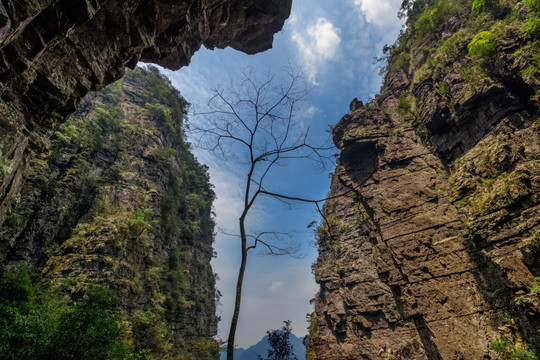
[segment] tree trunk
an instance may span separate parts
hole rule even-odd
[[[242,291],[242,287],[247,260],[247,241],[245,232],[244,221],[243,215],[240,219],[240,226],[242,253],[240,269],[239,270],[236,288],[236,294],[234,311],[229,332],[227,346],[227,360],[233,360],[235,344],[235,336],[239,315],[241,300]]]

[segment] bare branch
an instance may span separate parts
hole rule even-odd
[[[298,252],[298,248],[288,247],[281,247],[274,244],[269,241],[282,241],[286,238],[290,238],[292,237],[291,233],[279,232],[261,232],[256,236],[250,235],[249,238],[253,239],[253,245],[247,247],[247,251],[256,249],[259,244],[261,244],[266,247],[268,251],[266,254],[269,255],[280,256],[287,255],[292,256]],[[267,236],[269,240],[264,239]]]
[[[262,194],[268,195],[273,197],[276,198],[288,200],[301,202],[318,204],[325,201],[345,196],[354,191],[353,189],[349,189],[349,190],[341,194],[335,195],[333,196],[315,200],[316,199],[309,199],[298,197],[285,195],[277,193],[270,192],[265,190],[258,191]]]

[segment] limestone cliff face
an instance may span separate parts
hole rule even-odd
[[[319,257],[314,268],[320,291],[316,299],[311,331],[312,358],[320,359],[496,359],[503,354],[532,353],[540,344],[540,304],[538,280],[540,273],[539,251],[540,215],[540,126],[538,108],[540,69],[537,62],[539,32],[529,27],[539,16],[540,6],[534,2],[483,2],[480,8],[477,1],[417,1],[409,7],[408,29],[392,48],[382,92],[369,104],[352,101],[350,110],[333,129],[334,139],[341,152],[329,195],[348,194],[326,202],[324,210],[326,219],[319,230]],[[475,52],[474,39],[482,32],[484,51]],[[506,339],[504,350],[496,349],[502,340]]]
[[[28,167],[28,178],[23,184],[22,191],[0,231],[0,261],[4,266],[25,261],[34,266],[43,279],[50,279],[74,299],[85,292],[89,284],[102,284],[121,294],[129,332],[128,338],[133,352],[148,348],[152,355],[159,359],[187,351],[192,342],[211,338],[217,331],[214,279],[211,264],[214,222],[211,218],[211,207],[214,196],[205,167],[197,163],[184,140],[182,126],[188,104],[157,70],[152,68],[129,71],[123,79],[98,93],[93,93],[85,98],[74,115],[54,133],[50,150],[31,160]]]
[[[76,108],[82,97],[91,90],[97,90],[123,76],[125,67],[134,68],[138,61],[156,63],[170,69],[177,69],[188,64],[192,55],[203,45],[211,49],[230,46],[247,53],[254,53],[271,48],[273,34],[280,30],[289,14],[292,0],[133,0],[32,0],[28,1],[8,0],[0,3],[0,227],[11,203],[17,197],[25,176],[26,164],[29,155],[47,148],[50,136]]]

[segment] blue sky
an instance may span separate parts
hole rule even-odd
[[[373,64],[373,56],[380,56],[382,47],[395,41],[402,23],[396,16],[401,0],[294,0],[292,14],[282,31],[275,36],[273,49],[260,54],[249,56],[231,49],[210,51],[203,48],[193,56],[190,66],[174,72],[163,71],[195,109],[201,110],[211,95],[210,90],[235,78],[248,66],[254,69],[281,71],[289,62],[303,67],[307,82],[316,86],[298,119],[309,125],[315,134],[326,136],[326,130],[348,112],[350,101],[355,97],[365,101],[376,94],[380,87],[379,64]],[[255,208],[249,221],[250,227],[262,230],[275,230],[294,231],[294,242],[301,245],[302,258],[259,256],[252,254],[248,260],[242,305],[236,343],[243,348],[259,342],[267,330],[281,327],[283,320],[292,319],[293,332],[300,337],[306,334],[305,314],[313,310],[309,302],[318,289],[311,273],[311,265],[317,257],[314,234],[307,226],[310,222],[320,219],[314,208],[308,205],[298,205],[292,211],[272,201],[263,201]],[[216,222],[222,228],[234,233],[241,207],[243,180],[236,165],[219,161],[203,151],[195,148],[195,152],[200,161],[208,165],[217,196],[215,204]],[[219,325],[219,335],[225,340],[227,336],[234,300],[234,291],[240,256],[239,239],[218,233],[215,246],[218,256],[212,262],[215,272],[219,275],[218,288],[223,296],[217,310],[222,319]],[[273,177],[276,187],[287,194],[309,198],[324,198],[329,189],[329,170],[325,172],[305,164],[294,164],[282,169]]]

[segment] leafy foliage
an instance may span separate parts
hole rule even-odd
[[[500,339],[490,343],[490,349],[494,350],[499,356],[499,360],[537,360],[538,358],[537,354],[533,351],[521,348],[517,348],[509,339],[504,336],[501,336]]]
[[[532,10],[537,13],[540,13],[540,1],[538,0],[524,0],[524,3]]]
[[[178,136],[183,136],[184,132],[184,119],[186,118],[188,109],[190,104],[182,97],[177,89],[173,87],[171,82],[166,76],[162,75],[156,67],[152,66],[148,66],[145,68],[138,68],[132,72],[144,82],[148,96],[152,103],[147,105],[151,107],[157,117],[169,122],[171,129]]]
[[[540,38],[540,18],[536,17],[534,17],[523,23],[522,30],[526,38],[532,39],[536,39]]]
[[[283,322],[285,325],[280,330],[268,331],[268,342],[271,348],[267,351],[267,355],[266,359],[259,355],[259,360],[298,360],[296,356],[293,352],[293,347],[290,343],[289,339],[290,335],[292,329],[290,325],[292,321],[288,320]]]
[[[220,351],[219,343],[217,341],[208,339],[204,339],[190,342],[187,347],[187,354],[182,356],[181,356],[179,360],[213,360],[219,357]]]
[[[427,37],[435,35],[451,16],[463,13],[463,9],[471,6],[471,0],[465,0],[450,1],[446,0],[418,0],[409,6],[407,24],[411,27],[410,31],[402,34],[399,41],[403,45],[410,40],[419,41]]]
[[[474,57],[481,58],[485,58],[490,56],[494,54],[496,50],[496,44],[495,42],[496,38],[494,34],[489,31],[481,31],[475,35],[472,41],[468,44],[469,51],[469,55]]]
[[[32,282],[28,270],[23,266],[4,271],[0,280],[0,359],[56,359],[60,360],[77,359],[87,360],[96,359],[123,359],[128,353],[127,345],[123,342],[125,330],[120,320],[117,301],[111,293],[100,287],[93,288],[82,298],[75,302],[63,301],[60,293],[46,285]]]
[[[471,10],[473,14],[478,15],[488,10],[494,6],[492,5],[494,5],[492,0],[475,0],[472,5],[472,6]]]
[[[535,277],[532,285],[530,289],[532,293],[540,293],[540,277]]]
[[[303,342],[306,348],[306,355],[305,353],[306,360],[316,360],[316,353],[314,349],[314,341],[320,336],[318,330],[317,315],[315,311],[311,313],[307,313],[306,318],[309,324],[307,329],[309,334],[304,337]],[[316,294],[316,296],[310,300],[310,304],[314,304],[317,300],[320,294]]]
[[[122,325],[118,307],[119,303],[111,294],[101,287],[95,287],[88,292],[86,297],[76,302],[64,313],[58,318],[58,327],[54,335],[53,346],[57,352],[56,359],[121,359],[127,354],[127,347],[122,341],[125,336],[125,330]]]

